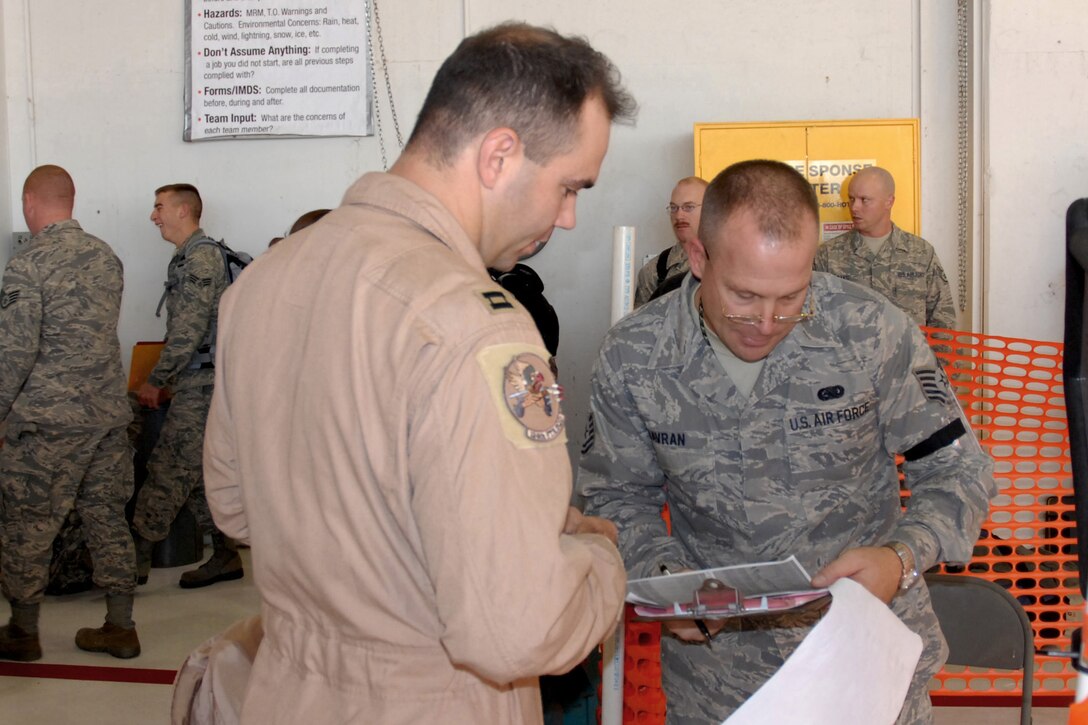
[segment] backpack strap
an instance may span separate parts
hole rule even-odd
[[[229,266],[226,253],[221,243],[208,236],[204,236],[194,241],[191,246],[185,249],[178,264],[183,264],[192,248],[201,245],[214,245],[220,249],[227,270],[228,278],[230,277]],[[157,317],[161,317],[161,311],[168,297],[170,290],[169,280],[164,282],[164,290],[157,305],[155,315]]]
[[[668,267],[668,257],[672,247],[670,247],[662,252],[658,255],[656,264],[657,280],[655,287],[660,285],[666,278]]]

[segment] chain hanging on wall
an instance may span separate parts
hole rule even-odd
[[[376,87],[376,79],[379,68],[383,76],[387,102],[394,130],[398,151],[404,147],[395,106],[384,45],[379,9],[377,0],[368,0],[366,16],[366,34],[368,59],[371,71],[368,87],[368,91],[373,103],[373,115],[383,171],[388,169],[388,161],[385,145],[385,139],[381,119],[381,106]],[[375,45],[377,46],[380,65],[375,62]]]
[[[961,312],[966,310],[968,294],[969,262],[970,198],[969,193],[970,129],[969,125],[970,117],[970,51],[968,25],[968,0],[957,0],[958,101],[957,122],[957,189],[958,215],[957,240],[958,264],[958,307]]]

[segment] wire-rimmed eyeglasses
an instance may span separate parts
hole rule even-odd
[[[806,307],[804,311],[800,313],[791,315],[772,315],[771,322],[778,324],[793,324],[806,321],[815,316],[811,295],[809,295],[806,303]],[[751,326],[756,326],[762,324],[764,320],[763,316],[736,314],[732,314],[727,312],[723,303],[722,310],[722,315],[725,320],[735,324]]]
[[[695,209],[701,206],[701,204],[691,203],[690,202],[679,205],[669,203],[666,207],[667,213],[674,214],[681,210],[689,214],[693,213]]]

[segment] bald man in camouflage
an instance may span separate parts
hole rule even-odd
[[[132,454],[125,428],[131,419],[116,329],[123,287],[123,265],[107,244],[84,231],[72,217],[75,191],[71,176],[61,167],[48,165],[36,168],[25,181],[22,198],[23,214],[33,238],[8,262],[0,292],[0,416],[7,421],[6,439],[0,454],[0,491],[3,497],[3,591],[12,608],[10,623],[0,629],[0,659],[35,661],[42,656],[38,632],[39,611],[47,582],[53,540],[73,507],[80,515],[94,565],[94,582],[106,590],[107,617],[103,627],[80,629],[75,637],[78,648],[130,659],[141,652],[132,616],[135,570],[133,542],[125,519],[125,505],[133,490]]]
[[[854,229],[836,237],[821,245],[816,254],[813,270],[827,272],[870,288],[882,294],[910,316],[917,324],[954,330],[957,324],[955,306],[947,277],[934,249],[928,242],[897,227],[891,220],[891,212],[895,199],[895,183],[890,173],[879,167],[868,167],[857,172],[848,183],[848,198]]]

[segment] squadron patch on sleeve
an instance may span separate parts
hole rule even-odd
[[[486,304],[490,311],[495,312],[506,310],[514,310],[514,306],[507,297],[506,293],[498,290],[485,290],[478,293]]]
[[[565,419],[560,406],[562,393],[548,365],[546,351],[521,343],[490,346],[478,353],[477,359],[491,390],[503,430],[507,438],[517,446],[523,448],[566,443]]]
[[[7,290],[9,289],[0,290],[0,308],[5,309],[17,301],[21,295],[21,290],[17,289]]]
[[[913,374],[927,400],[938,402],[942,404],[949,404],[949,392],[946,379],[943,370],[931,367],[914,368]]]

